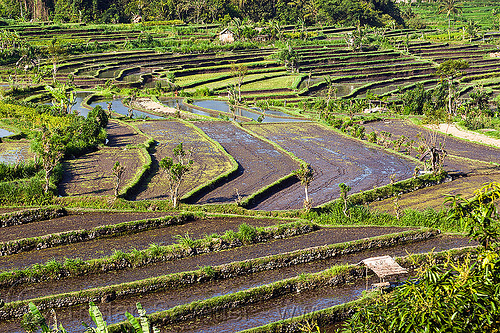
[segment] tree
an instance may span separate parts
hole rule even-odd
[[[310,210],[312,207],[312,201],[309,197],[308,193],[308,189],[310,184],[314,179],[314,171],[312,167],[308,164],[301,164],[300,168],[293,173],[298,177],[301,183],[304,187],[305,193],[305,198],[303,204],[306,211],[306,212]]]
[[[33,144],[33,149],[36,153],[37,159],[41,160],[42,166],[45,172],[45,185],[44,189],[45,193],[48,193],[50,186],[50,178],[54,170],[64,155],[64,146],[61,141],[61,137],[57,130],[51,131],[45,127],[43,127]]]
[[[190,170],[192,166],[193,162],[191,159],[191,151],[185,151],[183,148],[183,144],[179,143],[173,150],[174,158],[166,157],[161,160],[159,164],[161,168],[165,170],[167,177],[169,185],[170,198],[175,209],[178,205],[179,195],[179,189],[184,177]]]
[[[282,62],[284,63],[285,69],[289,70],[288,69],[288,67],[290,67],[290,71],[294,74],[295,70],[298,72],[299,55],[298,55],[297,51],[293,49],[290,45],[291,44],[287,44],[287,46],[281,50],[278,54],[278,59]]]
[[[76,103],[76,92],[72,90],[65,84],[61,85],[57,84],[53,87],[46,84],[45,88],[52,96],[52,103],[55,108],[59,110],[61,114],[70,114],[72,108]]]
[[[457,14],[462,12],[461,2],[458,0],[440,0],[438,14],[446,13],[446,14],[448,21],[448,31],[449,39],[451,39],[451,31],[450,33],[451,25],[451,17],[449,17],[453,14]]]
[[[463,74],[462,70],[469,68],[469,63],[461,59],[458,60],[452,59],[442,62],[438,67],[436,73],[442,77],[440,78],[445,78],[448,82],[448,111],[450,115],[453,113],[453,91],[454,79],[462,75]]]
[[[238,90],[238,102],[241,102],[241,88],[244,78],[248,71],[248,67],[242,64],[237,64],[233,63],[231,66],[231,73],[232,75],[235,79],[235,84]]]
[[[125,167],[121,165],[119,161],[117,161],[114,165],[112,170],[115,178],[114,195],[116,197],[118,197],[119,193],[119,189],[122,178],[125,168]]]

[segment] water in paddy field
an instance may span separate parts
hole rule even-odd
[[[0,128],[0,138],[6,137],[11,135],[14,134],[14,133],[4,129]]]
[[[122,103],[122,99],[116,99],[112,101],[111,107],[112,111],[125,116],[128,116],[128,112],[129,108]],[[133,110],[133,118],[142,118],[159,119],[163,119],[163,117],[144,112],[136,110]],[[89,105],[93,108],[98,105],[99,105],[105,110],[109,109],[107,103],[111,100],[102,100],[104,101],[94,102]]]
[[[196,100],[193,104],[200,107],[226,113],[230,116],[232,115],[229,108],[229,104],[225,101],[207,100]],[[285,118],[278,118],[281,117],[289,117],[291,116],[280,111],[266,110],[262,122],[289,122],[304,121],[303,119]],[[236,114],[243,117],[249,118],[255,121],[262,115],[260,113],[254,112],[248,109],[241,108],[235,107]],[[277,117],[268,116],[268,112],[273,115]],[[257,107],[252,110],[259,110]]]
[[[183,111],[189,112],[200,115],[213,117],[214,115],[211,114],[207,112],[193,108],[183,103],[182,99],[170,99],[162,101],[163,104],[169,107],[176,108],[178,108]]]
[[[24,161],[29,153],[30,148],[29,144],[26,144],[26,146],[22,146],[17,148],[5,151],[1,153],[0,154],[0,163],[11,164],[15,164],[19,162],[20,161]]]

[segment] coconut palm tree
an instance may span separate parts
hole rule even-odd
[[[462,12],[462,5],[460,1],[458,0],[440,0],[439,9],[438,14],[446,13],[446,14],[448,21],[448,29],[449,39],[451,39],[450,28],[451,30],[451,17],[452,13],[454,15],[458,14]]]

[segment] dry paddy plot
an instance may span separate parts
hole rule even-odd
[[[144,163],[145,159],[140,150],[136,149],[125,150],[114,148],[105,148],[92,153],[87,154],[79,158],[64,162],[65,169],[62,180],[59,186],[60,194],[72,196],[77,195],[114,195],[114,176],[112,170],[115,163],[119,161],[125,168],[122,180],[122,186],[128,183],[134,176]]]
[[[439,209],[444,208],[444,202],[448,195],[456,195],[460,194],[464,198],[469,199],[474,196],[474,191],[480,188],[486,183],[500,180],[500,173],[487,175],[475,175],[456,179],[451,182],[445,183],[430,187],[425,188],[409,193],[403,194],[399,202],[401,209],[413,209],[424,210],[428,208]],[[384,212],[390,213],[394,212],[394,206],[393,199],[389,198],[378,202],[374,202],[370,204],[370,208]]]
[[[174,147],[180,143],[183,143],[183,149],[192,151],[193,166],[190,172],[186,175],[185,180],[181,186],[181,195],[198,187],[226,172],[231,169],[231,164],[230,160],[215,144],[211,142],[200,132],[190,125],[177,121],[156,121],[139,123],[138,128],[144,133],[157,141],[153,155],[153,162],[151,175],[146,184],[145,182],[134,199],[138,200],[153,199],[162,199],[168,197],[168,181],[162,170],[160,170],[158,164],[160,160],[167,156],[172,156],[172,151]]]
[[[418,135],[420,134],[429,141],[431,137],[435,137],[438,144],[443,143],[448,154],[458,157],[466,158],[482,162],[490,163],[491,169],[495,169],[495,163],[498,164],[500,160],[500,149],[472,142],[454,137],[443,133],[435,132],[425,128],[420,127],[403,120],[392,119],[387,121],[372,122],[365,125],[367,134],[374,131],[380,132],[384,131],[392,133],[392,140],[396,139],[403,135],[408,138],[415,140],[418,146]],[[449,165],[447,167],[445,159],[445,168],[447,171],[467,173],[472,169],[469,162],[464,162],[463,166],[458,158],[453,160],[448,160]]]
[[[387,153],[381,149],[373,148],[365,145],[361,142],[336,133],[320,125],[313,123],[302,123],[298,124],[284,123],[248,125],[246,126],[256,133],[278,144],[312,166],[316,174],[315,180],[311,183],[310,192],[314,205],[319,205],[339,197],[340,192],[338,185],[344,183],[352,187],[352,194],[390,183],[390,175],[395,174],[397,180],[410,178],[415,168],[415,163],[396,155]],[[283,209],[294,209],[301,208],[304,197],[303,187],[299,184],[294,184],[260,203],[256,208],[264,210],[272,210],[277,205]]]
[[[108,147],[118,147],[122,148],[128,145],[136,145],[141,144],[147,141],[147,137],[139,133],[134,129],[130,126],[121,122],[114,120],[110,120],[106,129],[109,142],[108,143]]]

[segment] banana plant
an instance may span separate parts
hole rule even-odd
[[[133,327],[136,333],[150,333],[151,331],[149,320],[147,316],[146,317],[146,312],[143,308],[141,304],[142,303],[137,302],[136,305],[139,315],[139,320],[132,315],[128,312],[125,313],[126,316],[128,320]],[[156,327],[152,326],[153,333],[160,333],[160,330]]]
[[[30,302],[28,305],[29,311],[23,318],[22,324],[27,332],[35,332],[39,329],[41,329],[42,333],[68,333],[62,326],[63,325],[57,326],[57,321],[52,328],[48,325],[46,320],[37,307],[34,303]]]
[[[85,323],[82,323],[83,325],[86,329],[85,333],[108,333],[108,327],[106,321],[104,321],[102,314],[96,305],[92,302],[90,302],[89,305],[89,314],[93,322],[95,323],[96,327],[91,327]]]

